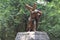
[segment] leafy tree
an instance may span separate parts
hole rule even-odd
[[[26,9],[25,4],[33,5],[34,2],[36,2],[36,0],[31,1],[33,0],[0,0],[0,40],[14,40],[16,36],[17,32],[24,31],[25,31],[25,27],[27,26],[27,22],[30,12]],[[40,18],[39,22],[38,31],[46,31],[49,35],[51,39],[52,40],[60,40],[60,26],[59,28],[60,24],[60,0],[53,0],[50,2],[48,2],[46,6],[45,6],[38,4],[37,5],[37,9],[41,10],[42,12],[42,16]]]

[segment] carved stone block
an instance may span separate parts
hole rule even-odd
[[[46,32],[42,32],[34,31],[36,32],[31,31],[33,32],[18,32],[16,37],[15,40],[50,40]]]

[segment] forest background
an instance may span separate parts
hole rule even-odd
[[[15,40],[15,39],[17,32],[24,32],[27,25],[27,20],[30,14],[30,12],[26,9],[25,4],[33,5],[35,1],[36,3],[36,0],[31,1],[33,0],[0,0],[0,40]],[[50,2],[46,4],[48,5],[42,6],[44,5],[37,4],[37,9],[41,10],[42,12],[42,16],[40,18],[39,22],[38,31],[43,31],[47,32],[50,38],[50,40],[60,40],[60,0],[53,0]]]

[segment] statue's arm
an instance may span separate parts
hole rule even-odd
[[[41,15],[42,15],[42,12],[40,11],[37,12]]]
[[[27,4],[26,3],[26,8],[29,10],[34,8],[32,7]]]

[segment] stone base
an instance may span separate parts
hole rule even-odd
[[[18,32],[16,37],[15,40],[50,40],[46,32],[41,32],[37,31],[33,32],[35,31],[31,32]]]

